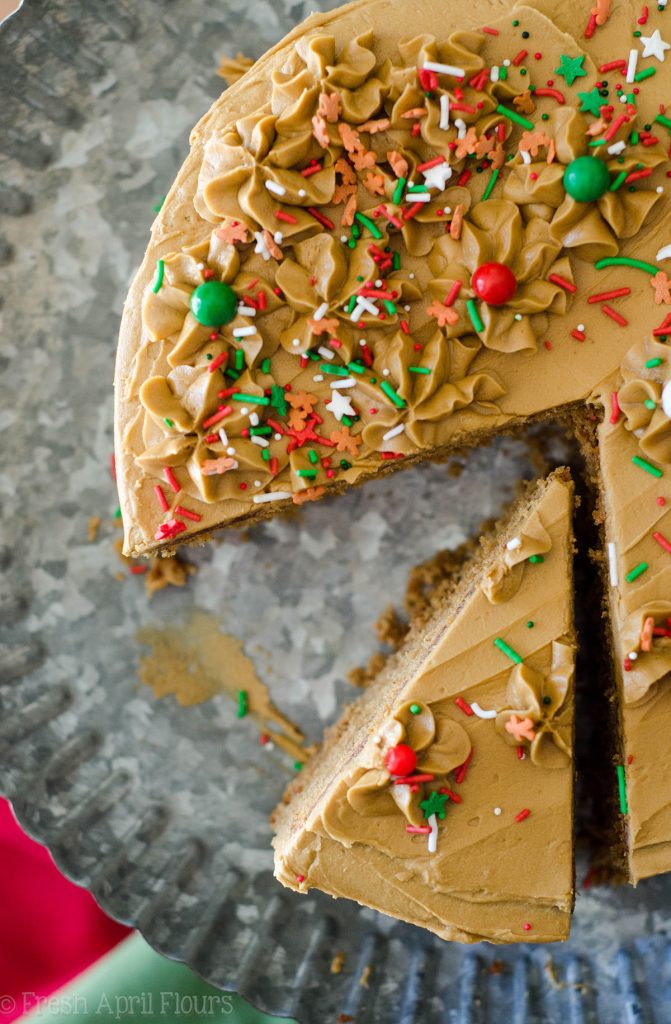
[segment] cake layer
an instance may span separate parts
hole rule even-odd
[[[294,783],[275,817],[275,872],[281,883],[304,893],[315,887],[429,929],[443,938],[469,942],[553,941],[567,938],[573,901],[573,679],[575,648],[572,602],[572,484],[566,470],[559,470],[523,499],[510,518],[485,545],[428,622],[415,626],[378,678],[350,708]]]
[[[620,786],[630,877],[634,881],[671,870],[671,685],[671,495],[665,478],[671,458],[670,384],[671,357],[667,343],[654,338],[634,344],[623,361],[622,369],[601,391],[604,418],[598,429],[601,475],[601,501],[607,550],[606,574],[620,721]]]
[[[638,28],[640,5],[631,0],[592,5],[590,0],[453,3],[419,0],[409,9],[401,0],[363,0],[309,20],[270,52],[217,101],[192,134],[192,149],[153,227],[151,243],[125,305],[116,370],[116,463],[127,555],[167,549],[229,523],[249,522],[516,426],[587,398],[617,368],[628,346],[627,319],[642,332],[658,327],[665,275],[655,277],[657,248],[668,237],[667,156],[669,122],[658,103],[671,93],[671,61],[664,62],[664,11],[650,9],[645,29]]]

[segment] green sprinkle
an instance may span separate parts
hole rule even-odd
[[[622,170],[613,181],[609,187],[609,191],[613,192],[617,191],[625,181],[627,176],[627,172]]]
[[[637,466],[655,477],[660,478],[663,476],[663,471],[638,455],[632,456],[632,462]]]
[[[258,426],[249,428],[249,432],[250,436],[268,436],[272,434],[272,429],[268,426]]]
[[[350,427],[354,423],[354,419],[350,418],[349,416],[343,415],[341,418],[341,422],[343,422],[346,426]]]
[[[211,361],[213,357],[212,354],[208,353],[206,355],[206,359],[209,361]]]
[[[232,400],[240,402],[248,402],[252,404],[266,405],[270,405],[270,398],[263,396],[256,396],[242,392],[238,392],[230,396]]]
[[[245,717],[248,711],[247,691],[243,690],[238,690],[237,693],[238,700],[237,717],[240,718]]]
[[[351,463],[346,459],[342,459],[339,464],[341,469],[346,470],[350,468],[351,468]],[[344,419],[346,417],[343,417],[343,421]]]
[[[529,620],[526,624],[527,628],[533,628],[534,626],[534,624],[533,620]]]
[[[393,316],[396,315],[397,311],[395,304],[390,300],[383,300],[383,304],[387,313]]]
[[[429,191],[428,187],[424,184],[419,184],[408,188],[407,190],[408,194],[425,193]]]
[[[121,518],[121,509],[119,504],[116,509],[114,514],[114,518],[118,519]]]
[[[353,361],[347,364],[347,368],[353,372],[359,374],[364,374],[366,371],[365,365],[355,361]]]
[[[406,404],[404,400],[400,397],[388,381],[384,380],[380,385],[382,390],[398,408],[405,408]]]
[[[507,81],[507,67],[503,64],[499,69],[499,81]]]
[[[361,236],[361,227],[357,224],[353,224],[351,231],[352,237],[357,241]]]
[[[658,268],[645,261],[627,257],[608,257],[595,262],[595,269],[600,270],[612,266],[625,266],[643,270],[653,276],[657,274]]]
[[[512,121],[529,130],[533,130],[534,126],[533,122],[523,117],[515,111],[511,110],[500,104],[496,108],[496,112],[502,116],[506,117]],[[501,81],[503,68],[501,68],[499,77]]]
[[[606,140],[604,139],[596,139],[598,140],[593,140],[588,143],[589,148],[590,147],[598,147],[604,144]]]
[[[303,763],[299,761],[294,761],[293,766],[296,771],[299,772],[301,771],[303,767]]]
[[[356,295],[352,295],[349,300],[346,312],[351,315],[357,303]]]
[[[158,213],[161,210],[166,198],[165,194],[164,196],[162,196],[158,203],[153,207],[154,212]]]
[[[399,270],[401,265],[401,260],[400,253],[396,250],[393,254],[392,260],[393,270]]]
[[[318,456],[314,449],[309,449],[308,454],[309,461],[313,464],[319,463]]]
[[[651,67],[646,69],[635,74],[634,79],[635,82],[639,82],[655,75],[656,71],[655,67]]]
[[[269,461],[270,457],[270,453],[268,448],[263,448],[261,451],[261,456],[264,461]]]
[[[270,357],[266,357],[261,363],[260,368],[262,373],[267,374],[270,372],[271,361]]]
[[[361,224],[368,229],[375,239],[380,239],[384,236],[377,226],[371,219],[356,211],[355,215],[355,219]]]
[[[414,703],[412,704],[411,704],[409,709],[412,714],[416,715],[420,713],[421,709],[419,705],[415,703]]]
[[[637,145],[639,141],[639,133],[635,131],[630,134],[628,142],[633,145]]]
[[[408,367],[409,372],[419,374],[423,374],[427,375],[431,373],[431,369],[429,367],[413,366]]]
[[[671,119],[659,113],[655,118],[655,122],[660,124],[668,128],[671,128]]]
[[[240,373],[230,366],[225,372],[225,376],[227,376],[234,380],[234,381],[238,379],[240,375]]]
[[[152,289],[153,293],[157,294],[162,285],[164,276],[164,262],[162,258],[157,261],[155,280]]]
[[[499,168],[493,170],[489,180],[482,197],[483,201],[488,199],[496,183],[497,179],[499,175]]]
[[[650,399],[646,399],[644,403],[645,407],[650,410],[654,410],[656,408],[656,404],[654,400]]]
[[[653,368],[658,366],[662,363],[662,359],[660,357],[656,357],[648,360],[644,364],[646,368]]]
[[[235,369],[238,371],[242,371],[244,367],[244,351],[241,349],[237,349],[235,356]]]
[[[320,357],[316,352],[310,349],[306,353],[307,356],[314,362],[318,362]]]
[[[271,390],[270,403],[272,407],[276,409],[281,416],[286,415],[287,409],[286,399],[284,389],[278,385],[272,385]]]
[[[529,557],[529,562],[533,564],[539,564],[544,562],[544,557],[541,555],[533,555]]]
[[[641,562],[633,569],[629,573],[625,575],[625,580],[629,583],[633,582],[643,574],[647,569],[649,565],[645,562]]]
[[[169,428],[172,428],[174,424],[172,423],[174,422],[167,418],[164,418],[164,421]]]
[[[392,198],[392,202],[396,205],[400,205],[402,199],[403,193],[406,183],[406,178],[402,177],[398,179]]]
[[[350,239],[347,244],[350,249],[355,249],[357,244],[355,240],[354,239]]]
[[[620,810],[623,815],[628,815],[628,807],[626,787],[625,769],[623,765],[617,765],[617,772]]]
[[[296,472],[297,476],[304,478],[312,479],[316,478],[317,474],[317,470],[305,469],[298,469]]]
[[[329,375],[348,376],[348,372],[347,368],[341,366],[328,364],[329,363],[320,363],[319,368],[321,371]]]
[[[635,38],[640,38],[642,34],[640,30],[636,30],[632,33]]]
[[[475,330],[479,333],[484,331],[484,325],[478,311],[475,300],[469,299],[466,304],[468,313]]]
[[[523,664],[523,658],[501,638],[497,637],[494,641],[495,646],[503,653],[507,656],[516,664]]]

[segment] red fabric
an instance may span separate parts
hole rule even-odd
[[[64,985],[124,938],[129,931],[105,915],[89,893],[65,879],[53,862],[46,849],[25,835],[17,823],[7,801],[0,799],[0,1021],[5,1024],[19,1016],[35,1002],[23,993],[46,996]]]

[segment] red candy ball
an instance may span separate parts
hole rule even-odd
[[[410,746],[400,743],[388,750],[385,756],[385,766],[391,774],[403,776],[411,774],[415,770],[417,758],[415,752]]]
[[[512,299],[517,287],[517,282],[513,273],[506,265],[496,262],[491,262],[480,265],[473,274],[471,284],[476,295],[483,301],[493,306],[503,305]]]

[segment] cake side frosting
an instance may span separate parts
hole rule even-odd
[[[117,372],[117,464],[128,551],[152,550],[214,527],[306,501],[468,440],[472,443],[525,419],[586,398],[618,366],[627,346],[626,317],[653,328],[664,296],[663,273],[647,261],[659,287],[653,295],[645,268],[623,267],[617,261],[656,257],[655,241],[667,225],[665,119],[656,101],[668,72],[642,31],[636,41],[637,82],[628,83],[628,34],[640,11],[624,0],[581,34],[561,31],[533,4],[492,19],[492,6],[479,2],[455,13],[455,28],[439,34],[436,5],[424,0],[409,25],[400,5],[355,5],[309,22],[219,102],[194,135],[194,151],[171,195],[128,305]],[[591,23],[588,3],[568,7],[575,20]],[[626,305],[608,298],[626,276]]]
[[[411,642],[411,659],[402,652],[394,667],[347,714],[340,732],[294,787],[294,798],[279,813],[275,851],[276,876],[286,885],[303,893],[314,887],[349,898],[459,941],[554,941],[567,936],[573,896],[572,787],[574,633],[572,615],[572,485],[564,473],[543,484],[513,529],[499,536],[491,567],[520,576],[514,592],[492,601],[483,574]],[[508,566],[514,552],[523,554],[513,570]],[[539,534],[543,553],[537,553]]]

